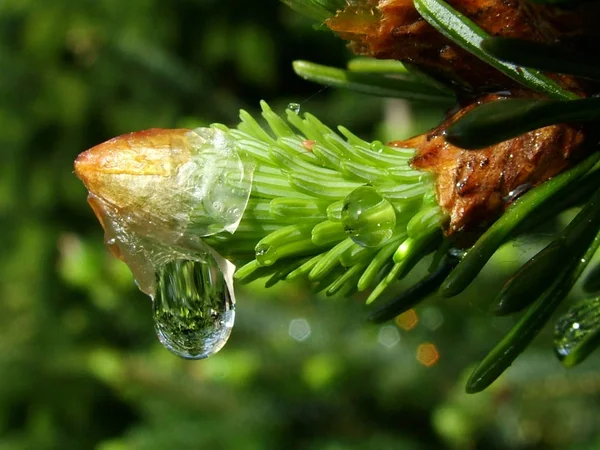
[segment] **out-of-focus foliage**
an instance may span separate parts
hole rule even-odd
[[[420,107],[412,112],[403,104],[317,88],[294,77],[290,61],[301,58],[341,67],[349,56],[342,43],[274,0],[249,2],[234,0],[81,0],[5,0],[0,3],[0,331],[0,449],[40,449],[293,449],[566,448],[591,449],[599,446],[600,361],[596,356],[574,370],[565,371],[547,350],[547,342],[531,347],[492,389],[474,397],[463,394],[464,370],[487,351],[515,320],[492,318],[485,312],[492,293],[532,245],[507,247],[464,298],[429,302],[396,322],[379,327],[362,323],[366,313],[361,301],[319,298],[303,286],[289,284],[267,292],[257,284],[238,292],[238,321],[227,348],[208,360],[190,363],[177,358],[160,347],[152,330],[150,301],[138,292],[125,265],[109,257],[102,245],[102,231],[85,202],[86,192],[72,173],[72,161],[80,151],[123,132],[153,127],[198,126],[215,121],[234,124],[239,107],[254,111],[262,97],[280,112],[288,102],[296,102],[333,125],[340,122],[369,139],[377,126],[380,138],[402,137],[432,124],[441,112]]]

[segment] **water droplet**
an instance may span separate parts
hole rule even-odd
[[[509,192],[503,199],[503,200],[506,204],[510,204],[516,200],[525,193],[530,190],[533,186],[531,183],[525,183],[518,186],[514,189]]]
[[[466,250],[453,247],[448,250],[448,254],[451,256],[460,260],[461,259],[465,256],[467,252]]]
[[[219,351],[226,343],[233,327],[235,315],[234,308],[234,298],[217,263],[211,256],[207,255],[205,262],[181,259],[175,260],[165,264],[163,268],[157,272],[157,282],[156,295],[153,301],[153,313],[155,324],[155,330],[160,341],[169,351],[183,358],[190,359],[203,359]]]
[[[290,103],[287,105],[287,109],[290,110],[296,114],[299,114],[301,107],[302,106],[298,103]]]
[[[264,265],[266,266],[274,264],[277,260],[278,257],[276,248],[270,245],[266,244],[258,244],[255,249],[255,255],[256,259],[260,265]]]
[[[371,150],[375,152],[380,153],[383,151],[384,145],[381,141],[376,141],[373,141],[370,145]]]
[[[347,233],[354,242],[364,247],[374,247],[382,245],[392,237],[394,229],[396,225],[396,215],[393,206],[373,188],[369,186],[363,186],[354,190],[344,199],[341,217],[342,222]]]
[[[565,364],[570,365],[576,364],[587,357],[590,352],[596,348],[600,334],[600,298],[593,298],[579,302],[569,309],[557,322],[555,328],[555,350],[559,357]]]
[[[220,213],[223,211],[224,207],[223,203],[219,201],[215,201],[212,205],[213,209],[217,212]]]

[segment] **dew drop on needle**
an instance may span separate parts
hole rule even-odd
[[[299,103],[290,103],[287,105],[287,109],[290,110],[296,114],[299,114],[301,107]]]

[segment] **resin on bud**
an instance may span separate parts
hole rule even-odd
[[[168,262],[178,259],[202,261],[209,254],[215,258],[231,285],[232,265],[199,239],[224,231],[233,233],[241,220],[250,195],[254,165],[248,158],[242,158],[232,140],[223,131],[212,128],[192,129],[154,129],[122,135],[97,146],[81,154],[75,162],[75,172],[89,191],[89,202],[105,231],[105,240],[110,252],[128,264],[141,290],[151,296],[155,295],[156,273]]]

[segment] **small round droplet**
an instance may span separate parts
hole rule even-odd
[[[217,212],[220,213],[223,211],[224,207],[223,203],[219,201],[215,201],[212,205],[213,209]]]
[[[509,192],[503,199],[505,204],[511,204],[524,194],[533,188],[533,185],[530,183],[525,183],[518,186],[514,189]]]
[[[290,110],[296,114],[299,114],[301,107],[302,106],[298,103],[290,103],[287,105],[287,109]]]
[[[376,141],[373,141],[370,145],[371,150],[377,153],[381,153],[383,151],[384,145],[381,141]]]
[[[342,222],[346,232],[354,242],[364,247],[374,247],[382,245],[392,237],[394,229],[396,225],[396,214],[392,205],[373,188],[368,186],[362,186],[351,192],[344,200],[341,216]]]
[[[156,333],[161,343],[171,352],[185,359],[203,359],[219,351],[226,343],[233,327],[235,315],[234,308],[234,299],[215,260],[207,254],[205,262],[181,259],[168,262],[157,274],[156,296],[153,300],[153,312]]]
[[[278,257],[276,248],[270,245],[266,244],[258,244],[255,249],[255,257],[257,261],[260,265],[266,266],[274,264],[277,260]]]

